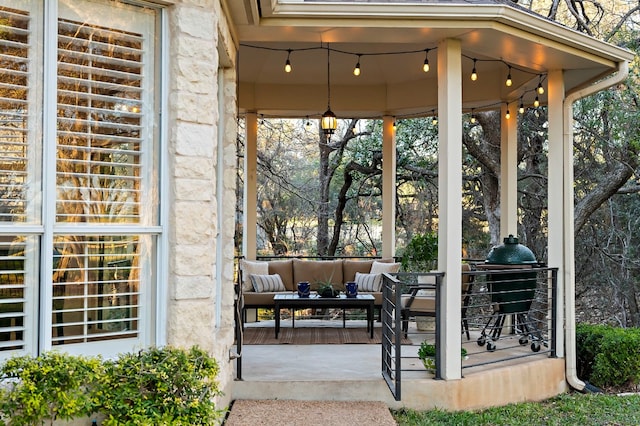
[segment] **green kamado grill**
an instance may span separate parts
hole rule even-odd
[[[536,285],[536,272],[520,272],[514,273],[488,274],[489,289],[492,295],[492,302],[498,303],[502,313],[515,313],[528,311],[534,296]],[[492,265],[492,269],[499,269],[501,265],[508,269],[527,265],[533,267],[539,265],[532,251],[524,245],[518,243],[518,239],[511,234],[504,239],[502,244],[491,249],[485,262],[486,265]]]
[[[540,349],[540,343],[543,339],[534,321],[529,314],[529,310],[534,299],[536,287],[536,271],[527,272],[532,268],[539,265],[532,251],[525,246],[518,243],[518,239],[511,234],[504,239],[502,244],[491,249],[485,262],[485,269],[496,271],[487,275],[487,286],[490,293],[494,311],[482,331],[477,343],[481,346],[486,345],[486,349],[490,351],[496,351],[495,341],[499,340],[507,317],[511,315],[514,320],[514,333],[519,335],[519,345],[526,345],[532,338],[531,350],[537,353]]]

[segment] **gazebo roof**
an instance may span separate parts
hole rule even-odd
[[[234,22],[235,37],[239,45],[240,112],[252,111],[269,116],[292,117],[319,116],[327,107],[327,47],[331,48],[331,108],[340,117],[360,117],[428,115],[437,109],[437,47],[440,40],[450,38],[459,40],[462,48],[463,106],[465,110],[494,108],[502,103],[521,101],[530,106],[536,94],[535,89],[550,70],[563,70],[566,93],[582,88],[615,71],[619,63],[633,59],[632,53],[560,25],[507,1],[494,0],[450,1],[359,1],[243,0],[226,2]],[[469,77],[475,60],[479,80],[473,82]],[[288,53],[293,67],[292,73],[283,72]],[[357,78],[352,72],[358,58],[363,70]],[[429,73],[423,73],[422,66],[427,54],[430,66]],[[509,70],[514,82],[510,88],[504,84]],[[546,93],[540,96],[541,103],[546,103]]]

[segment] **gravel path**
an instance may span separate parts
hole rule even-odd
[[[272,400],[236,400],[233,404],[229,416],[223,425],[228,426],[270,426],[274,425],[283,426],[343,426],[356,425],[397,426],[386,404],[379,402],[310,401]]]

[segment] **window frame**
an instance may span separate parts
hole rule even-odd
[[[168,36],[167,9],[161,6],[134,1],[82,0],[85,5],[109,10],[114,18],[136,7],[149,10],[154,49],[143,53],[152,64],[153,73],[148,76],[154,100],[148,107],[151,124],[144,128],[150,132],[139,137],[149,144],[148,152],[144,154],[144,177],[148,182],[141,196],[141,204],[144,208],[140,223],[122,224],[56,223],[57,79],[58,21],[65,8],[64,4],[77,6],[78,0],[63,0],[55,1],[41,0],[36,2],[28,2],[29,6],[13,8],[29,9],[33,27],[29,65],[33,70],[29,83],[36,93],[28,95],[30,100],[35,96],[38,111],[30,113],[30,139],[35,172],[35,176],[29,176],[35,211],[35,220],[26,223],[14,222],[0,223],[0,235],[8,236],[23,235],[33,239],[36,270],[32,281],[27,284],[31,294],[25,308],[25,342],[23,351],[0,351],[0,359],[19,353],[36,355],[44,351],[54,349],[72,353],[108,356],[149,345],[161,345],[166,343],[166,328],[162,315],[166,310],[168,244],[165,230],[168,219],[165,197],[168,187],[166,176],[167,166],[167,124],[160,111],[166,111],[168,87]],[[149,241],[150,250],[146,275],[140,275],[140,305],[138,338],[109,340],[97,342],[57,345],[52,344],[53,259],[52,252],[56,235],[74,235],[81,236],[128,235]],[[105,22],[96,18],[94,23],[105,26]],[[155,198],[155,204],[147,201],[152,194]],[[0,1],[10,7],[15,3]],[[153,212],[149,212],[149,204],[153,204]],[[121,10],[115,14],[114,8]]]

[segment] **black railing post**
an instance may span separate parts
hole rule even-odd
[[[396,389],[395,398],[397,401],[401,401],[401,380],[402,376],[401,371],[401,352],[402,346],[401,339],[402,335],[401,326],[402,323],[401,318],[401,286],[399,285],[399,281],[395,280],[393,290],[394,300],[394,339],[395,369]]]
[[[386,382],[396,401],[400,401],[401,397],[401,307],[401,292],[398,278],[389,274],[384,273],[383,278],[382,290],[383,300],[381,313],[382,319],[382,343],[381,347],[382,353],[382,375]]]
[[[436,280],[435,291],[435,340],[436,344],[435,365],[435,380],[442,379],[441,367],[442,363],[441,362],[445,347],[445,340],[443,335],[441,332],[441,325],[442,321],[441,316],[442,310],[440,306],[442,301],[441,296],[442,275],[436,275],[435,280]]]
[[[550,353],[550,357],[557,357],[556,349],[557,335],[557,326],[556,321],[558,313],[557,311],[559,306],[558,301],[559,296],[557,293],[558,286],[557,285],[557,277],[558,269],[556,268],[551,269],[552,301],[552,317],[551,321],[552,327],[551,332]]]

